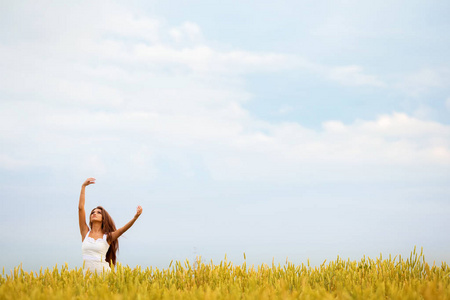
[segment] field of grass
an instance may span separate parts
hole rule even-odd
[[[276,265],[247,266],[245,262],[241,265],[234,265],[226,260],[216,264],[203,262],[199,259],[192,264],[188,261],[182,262],[172,262],[168,269],[146,268],[147,269],[125,267],[119,264],[112,272],[104,274],[83,273],[82,269],[69,270],[66,266],[32,272],[25,272],[18,266],[8,276],[3,269],[3,274],[0,278],[0,299],[62,299],[66,298],[87,299],[269,299],[450,299],[450,268],[445,262],[438,266],[434,265],[430,266],[425,260],[423,253],[417,253],[415,248],[409,258],[394,257],[370,259],[365,257],[358,261],[343,260],[338,257],[335,261],[325,262],[319,267],[311,267],[307,264],[295,265],[291,263]]]

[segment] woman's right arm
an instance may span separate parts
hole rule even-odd
[[[89,230],[89,228],[86,223],[86,219],[85,210],[84,205],[85,207],[85,188],[90,184],[96,183],[95,182],[95,178],[88,178],[82,185],[80,195],[78,208],[80,232],[81,236],[83,242],[84,238]]]

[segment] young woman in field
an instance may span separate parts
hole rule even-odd
[[[110,271],[110,264],[115,265],[116,261],[116,253],[118,249],[118,238],[131,227],[142,213],[142,207],[138,205],[136,214],[131,221],[121,228],[116,229],[114,222],[106,210],[102,207],[98,206],[91,211],[89,218],[89,228],[86,223],[85,208],[85,187],[95,183],[95,178],[88,178],[82,185],[80,196],[78,209],[79,217],[79,224],[82,241],[82,252],[84,263],[84,268],[94,272]]]

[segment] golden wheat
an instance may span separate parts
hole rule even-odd
[[[426,262],[422,250],[419,255],[415,249],[405,261],[402,257],[383,259],[381,255],[376,260],[364,257],[358,262],[339,258],[327,264],[323,263],[320,267],[312,267],[308,264],[295,265],[288,262],[283,266],[274,265],[247,266],[245,261],[242,265],[234,265],[226,259],[218,264],[211,262],[207,264],[198,259],[192,265],[187,259],[184,263],[177,261],[171,263],[168,269],[149,268],[144,269],[125,267],[119,264],[109,273],[97,274],[85,273],[80,268],[69,270],[67,265],[37,272],[25,272],[20,266],[15,268],[9,276],[4,273],[0,278],[0,299],[60,299],[65,298],[88,299],[96,298],[105,299],[322,299],[450,299],[450,270],[445,262],[438,266],[431,266]]]

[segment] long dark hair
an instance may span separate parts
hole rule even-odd
[[[111,233],[117,230],[114,222],[110,215],[109,214],[103,207],[99,206],[95,207],[91,212],[91,216],[95,209],[99,209],[101,211],[102,217],[102,225],[101,227],[103,232],[107,235],[107,239],[111,239]],[[106,254],[106,256],[105,260],[110,264],[116,265],[116,252],[118,251],[119,247],[118,239],[117,239],[112,242],[111,243],[109,248]],[[91,220],[89,226],[90,224],[91,230],[92,228],[92,224]]]

